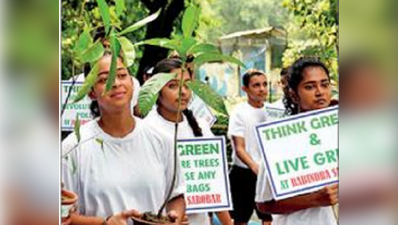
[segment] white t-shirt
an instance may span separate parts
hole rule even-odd
[[[164,119],[157,111],[158,110],[154,109],[150,111],[150,112],[144,120],[146,122],[153,128],[151,129],[157,129],[171,136],[174,136],[175,123]],[[185,139],[195,137],[193,131],[188,122],[186,117],[183,115],[183,121],[179,123],[177,137],[179,139]],[[196,213],[194,214],[188,214],[189,225],[210,225],[210,219],[207,213]],[[202,131],[203,137],[210,137],[214,136],[210,128],[206,122],[200,118],[196,118],[197,121]]]
[[[135,129],[123,138],[116,138],[109,135],[100,128],[97,120],[90,121],[80,128],[81,138],[79,146],[70,153],[67,160],[63,160],[63,180],[66,189],[72,190],[78,194],[78,209],[81,214],[87,216],[98,216],[105,217],[127,209],[134,209],[144,212],[148,211],[155,212],[159,209],[165,198],[170,187],[173,173],[174,157],[171,153],[174,144],[171,139],[145,125],[142,120],[135,118],[136,124]],[[173,191],[172,198],[184,193],[185,187],[178,167],[176,184]],[[76,136],[73,132],[62,143],[62,149],[65,153],[76,146],[77,142]],[[97,139],[103,139],[103,149],[101,145]],[[72,171],[74,162],[76,170]]]
[[[257,164],[261,164],[262,160],[259,148],[257,142],[256,137],[255,126],[262,122],[266,121],[265,103],[263,108],[255,108],[246,102],[237,105],[231,114],[229,122],[228,133],[228,137],[232,139],[232,135],[233,136],[241,137],[245,139],[245,150],[252,158]],[[233,165],[235,165],[244,168],[248,168],[248,166],[240,160],[236,153],[236,149],[232,141],[233,153]]]
[[[272,214],[273,220],[272,224],[275,225],[336,225],[336,220],[331,206],[328,207],[323,207],[311,208],[303,210],[288,214]],[[265,165],[262,163],[259,168],[259,173],[257,177],[256,193],[255,202],[262,203],[262,202],[271,201],[273,198],[271,189],[270,184],[267,178],[267,174],[266,172]]]
[[[268,105],[271,107],[279,109],[284,110],[286,109],[284,104],[283,101],[283,97],[284,99],[283,95],[281,98],[274,102]]]

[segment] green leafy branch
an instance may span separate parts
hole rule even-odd
[[[97,0],[98,5],[105,29],[106,35],[105,39],[109,40],[110,44],[110,50],[112,53],[111,67],[104,94],[110,90],[114,83],[116,75],[117,58],[120,52],[123,54],[124,64],[127,67],[131,66],[134,62],[136,53],[134,44],[127,38],[124,35],[137,30],[156,19],[159,15],[161,10],[129,26],[120,32],[116,32],[115,27],[111,24],[109,7],[104,0]],[[87,26],[79,36],[79,37],[74,48],[74,54],[77,55],[76,59],[81,63],[89,63],[92,65],[96,65],[96,63],[102,56],[106,52],[101,39],[94,42],[89,32],[96,28],[90,28]],[[85,97],[90,91],[97,79],[98,68],[94,66],[91,70],[88,77],[84,80],[83,87],[79,91],[73,102],[76,103]],[[119,17],[125,9],[124,0],[116,0],[115,2],[117,14]]]
[[[246,67],[243,62],[231,56],[221,54],[218,48],[213,45],[205,43],[200,43],[194,39],[193,32],[198,25],[199,21],[200,9],[196,6],[192,5],[185,10],[182,20],[182,28],[183,36],[179,35],[172,39],[164,38],[157,38],[146,40],[135,45],[140,45],[144,44],[157,46],[177,51],[184,65],[189,55],[194,57],[193,64],[198,67],[201,65],[208,62],[217,62],[224,61],[236,64],[242,67]],[[204,101],[208,105],[215,110],[223,114],[228,115],[223,99],[206,84],[198,80],[194,80],[187,83],[190,89]],[[154,89],[144,84],[140,92],[139,99],[140,112],[145,115],[151,110],[156,101],[159,89]],[[166,83],[165,80],[162,76],[153,76],[151,84],[157,83],[159,85],[165,84],[173,78],[167,77],[168,79]]]
[[[182,70],[186,72],[186,62],[189,55],[194,57],[193,64],[198,67],[203,64],[209,62],[215,62],[224,61],[234,63],[245,68],[245,66],[241,61],[233,57],[221,54],[218,48],[214,45],[203,43],[199,43],[193,36],[195,28],[199,25],[200,8],[193,5],[185,10],[182,20],[182,35],[177,35],[174,39],[162,38],[157,38],[146,40],[135,45],[152,45],[165,48],[176,51],[179,55],[182,61]],[[179,96],[177,116],[175,123],[174,144],[174,157],[176,158],[177,154],[177,144],[178,123],[181,110],[181,91],[183,86],[186,85],[209,106],[215,110],[223,114],[228,115],[223,99],[213,90],[206,84],[198,80],[187,81],[186,83],[180,78],[179,87]],[[138,100],[138,104],[141,114],[146,116],[156,103],[160,90],[170,81],[176,77],[177,74],[169,73],[167,74],[156,74],[141,87]],[[157,216],[160,217],[162,212],[169,201],[175,185],[176,175],[176,159],[174,161],[174,170],[172,182],[170,189],[167,194],[166,198],[159,210]]]

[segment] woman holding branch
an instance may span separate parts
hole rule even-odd
[[[196,137],[210,137],[214,136],[206,122],[194,117],[192,111],[187,108],[190,101],[192,92],[188,89],[186,85],[183,85],[181,91],[181,99],[180,110],[178,110],[179,106],[179,87],[181,79],[185,82],[190,81],[192,77],[191,71],[187,69],[182,69],[183,65],[181,60],[177,58],[169,58],[161,61],[154,67],[153,74],[164,73],[177,73],[177,78],[170,81],[160,90],[156,109],[153,109],[144,120],[144,121],[149,123],[153,129],[162,130],[166,133],[172,136],[175,130],[175,122],[178,121],[179,125],[177,135],[178,139],[186,139]],[[193,214],[188,214],[188,220],[190,225],[210,225],[210,219],[207,213],[195,213]],[[233,225],[228,212],[228,210],[216,213],[223,225]]]
[[[97,77],[89,95],[93,102],[91,108],[96,119],[83,125],[80,129],[80,136],[73,133],[63,141],[62,148],[64,152],[70,152],[67,159],[63,164],[63,180],[66,188],[78,194],[78,212],[71,215],[72,224],[81,225],[127,224],[128,218],[132,216],[137,216],[146,211],[157,212],[165,199],[170,188],[173,174],[174,157],[172,153],[173,141],[155,130],[150,129],[139,119],[132,115],[130,106],[133,93],[133,87],[132,78],[123,64],[123,59],[118,57],[117,62],[116,77],[111,90],[105,93],[105,86],[110,73],[112,54],[107,51],[90,72],[97,73]],[[176,220],[176,224],[180,224],[185,210],[185,204],[183,196],[184,187],[177,172],[176,184],[173,190],[171,199],[166,207],[168,216]]]

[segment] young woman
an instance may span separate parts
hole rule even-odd
[[[258,209],[263,212],[273,214],[274,224],[283,225],[336,225],[336,220],[331,206],[338,203],[338,184],[330,185],[310,194],[306,194],[278,201],[273,200],[269,182],[267,180],[264,164],[261,166],[256,191],[256,200]],[[317,59],[313,58],[300,58],[289,68],[288,83],[288,87],[289,95],[286,95],[284,101],[287,112],[287,115],[294,115],[303,112],[319,109],[326,108],[333,104],[331,100],[331,90],[329,72],[325,65]]]
[[[153,74],[155,74],[163,72],[168,73],[170,72],[178,74],[177,78],[168,82],[160,91],[156,109],[151,111],[144,120],[146,122],[154,129],[161,130],[170,135],[174,135],[175,126],[175,122],[179,117],[178,138],[183,139],[201,136],[208,137],[214,136],[206,122],[195,118],[190,110],[187,109],[192,94],[190,90],[185,86],[182,87],[181,100],[181,108],[182,112],[179,116],[178,114],[179,83],[182,78],[185,82],[191,80],[191,74],[185,69],[184,74],[181,68],[182,64],[181,60],[177,58],[169,58],[161,61],[154,67]],[[210,225],[210,219],[207,213],[197,213],[195,214],[188,214],[188,220],[190,225]],[[227,211],[217,213],[217,214],[223,225],[233,225]]]
[[[98,117],[94,120],[83,125],[80,129],[81,141],[77,140],[74,132],[62,142],[63,152],[71,151],[63,165],[63,179],[66,189],[71,190],[78,194],[78,213],[71,215],[72,224],[82,225],[127,224],[128,218],[133,215],[148,211],[155,212],[159,209],[165,198],[167,193],[170,188],[173,174],[174,156],[168,152],[172,151],[173,141],[160,133],[143,125],[141,120],[132,116],[130,104],[133,92],[133,85],[131,77],[123,64],[123,60],[119,57],[117,63],[117,73],[115,81],[111,90],[103,94],[109,73],[112,56],[107,51],[98,63],[98,77],[89,95],[93,102],[91,109]],[[176,219],[179,225],[185,210],[185,202],[183,197],[184,189],[179,175],[171,199],[166,208],[168,214]]]

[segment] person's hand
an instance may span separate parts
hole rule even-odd
[[[69,215],[68,217],[64,218],[62,218],[61,225],[69,225],[73,222],[72,221],[70,217]]]
[[[76,205],[74,205],[74,207],[73,205],[69,211],[69,215],[65,218],[62,218],[61,223],[61,225],[70,225],[72,222],[71,217],[70,215],[74,213],[76,213]]]
[[[251,168],[252,171],[257,175],[258,175],[259,169],[259,165],[255,163]]]
[[[316,192],[317,196],[316,201],[318,206],[328,206],[337,204],[339,201],[338,192],[339,184],[332,184],[334,185],[327,186]]]
[[[189,225],[189,223],[188,218],[186,214],[184,214],[183,218],[179,218],[177,213],[173,210],[171,210],[167,213],[168,217],[172,220],[170,221],[174,221],[177,223],[175,224],[182,225]]]
[[[110,217],[107,221],[107,225],[127,225],[127,220],[131,217],[141,217],[142,215],[143,214],[136,210],[127,210],[122,212],[121,212],[114,215]]]

